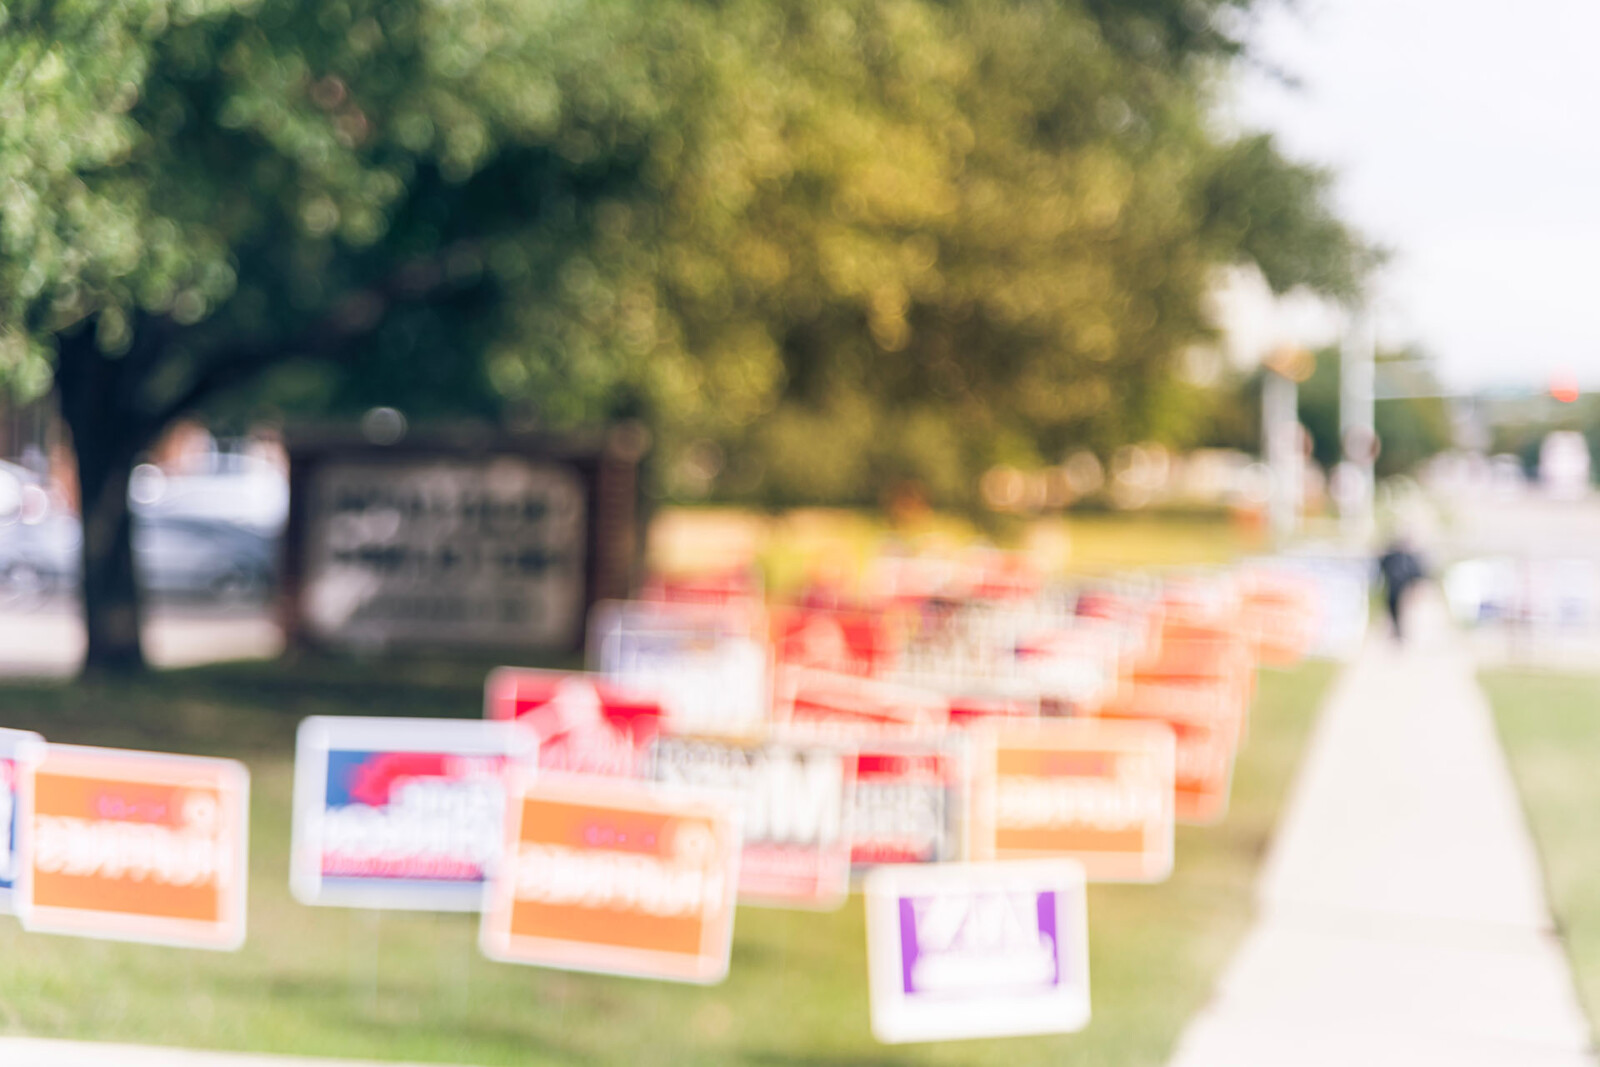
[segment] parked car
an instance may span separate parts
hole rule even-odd
[[[37,521],[15,520],[0,526],[0,604],[29,606],[55,593],[69,589],[75,584],[79,569],[81,530],[77,517],[60,512],[49,514]]]
[[[246,526],[214,519],[136,516],[133,529],[134,563],[143,589],[156,596],[189,597],[227,602],[264,599],[274,581],[275,542],[272,538]]]
[[[213,519],[135,514],[132,536],[135,568],[142,589],[154,597],[236,603],[265,599],[273,586],[275,566],[275,538],[245,526]],[[81,569],[81,525],[76,517],[56,512],[39,522],[0,525],[0,602],[27,603],[75,589]]]

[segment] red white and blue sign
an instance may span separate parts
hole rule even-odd
[[[863,740],[857,753],[851,809],[853,874],[862,874],[875,867],[888,864],[952,862],[965,851],[968,779],[964,750],[951,740]]]
[[[538,738],[538,765],[541,772],[616,777],[647,777],[650,742],[662,732],[663,709],[659,699],[610,684],[597,674],[502,667],[490,672],[485,686],[485,719],[519,722]]]
[[[37,761],[43,750],[43,740],[39,735],[24,731],[0,729],[0,912],[14,912],[13,888],[24,857],[23,840],[24,824],[19,815],[19,792],[24,770],[28,765]]]
[[[881,867],[869,874],[865,885],[871,1021],[875,1037],[886,1043],[1074,1032],[1087,1025],[1090,1015],[1085,876],[1082,866],[1073,860],[1032,860],[993,863]]]
[[[291,890],[306,904],[421,910],[474,911],[481,907],[484,887],[493,874],[502,852],[507,772],[514,765],[531,767],[537,741],[515,723],[461,720],[313,717],[302,722],[297,739],[294,824],[291,851]]]

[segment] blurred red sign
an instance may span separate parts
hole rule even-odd
[[[1256,657],[1262,663],[1282,667],[1293,666],[1305,656],[1315,641],[1318,616],[1317,590],[1311,579],[1283,571],[1260,570],[1245,575],[1241,608],[1241,622],[1245,637]]]
[[[908,727],[926,729],[943,729],[950,720],[950,703],[944,696],[921,689],[827,671],[790,668],[779,677],[776,717],[781,724],[799,727]]]
[[[855,760],[855,779],[851,799],[851,862],[856,873],[883,864],[950,862],[960,858],[966,819],[967,778],[964,760],[958,748],[937,742],[863,742]]]
[[[1179,823],[1207,825],[1219,822],[1227,813],[1236,748],[1235,739],[1228,729],[1188,724],[1175,724],[1176,744],[1175,813]]]
[[[594,674],[500,667],[489,674],[485,689],[485,717],[492,720],[519,721],[539,738],[538,767],[550,771],[618,776],[643,776],[650,741],[662,731],[663,709],[659,699],[611,684]]]
[[[889,668],[898,649],[888,613],[790,607],[772,610],[770,626],[776,661],[781,665],[790,665],[870,677]]]
[[[712,573],[687,575],[654,575],[647,580],[640,591],[639,599],[645,601],[720,605],[739,602],[760,602],[763,598],[763,588],[759,572],[752,569],[734,569]]]

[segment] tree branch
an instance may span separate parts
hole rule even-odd
[[[345,348],[351,340],[372,333],[395,304],[421,302],[445,286],[450,280],[447,265],[453,258],[476,251],[478,242],[464,241],[453,244],[434,255],[407,262],[378,284],[347,294],[327,313],[292,338],[280,343],[229,347],[196,374],[182,391],[153,415],[156,426],[163,426],[219,391],[243,383],[289,355],[330,356]]]

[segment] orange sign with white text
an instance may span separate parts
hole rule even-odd
[[[19,811],[32,835],[17,885],[17,910],[25,930],[223,950],[237,949],[245,939],[249,773],[242,764],[229,760],[50,744],[39,764],[24,772]]]
[[[1175,723],[1176,743],[1176,820],[1182,824],[1207,825],[1218,822],[1227,814],[1236,746],[1235,732],[1230,729]]]
[[[1125,722],[1085,719],[1000,727],[975,740],[972,843],[977,859],[1072,858],[1082,862],[1091,881],[1162,881],[1169,875],[1174,858],[1175,741],[1172,728],[1165,723]]]
[[[483,912],[480,940],[485,955],[500,961],[595,972],[713,984],[725,978],[730,959],[740,848],[737,801],[683,796],[614,780],[602,787],[580,782],[536,783],[523,779],[511,785],[506,851]]]

